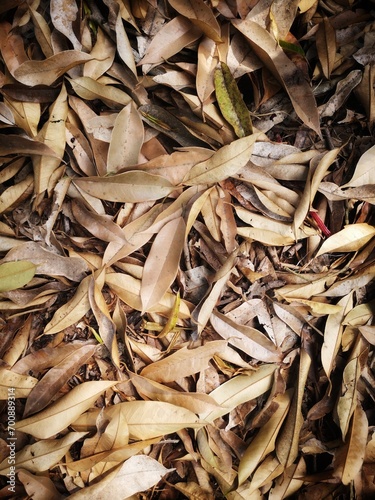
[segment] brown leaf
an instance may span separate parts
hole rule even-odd
[[[189,20],[196,26],[201,29],[203,33],[217,43],[221,43],[221,31],[220,26],[210,7],[205,4],[202,0],[189,0],[188,2],[179,0],[169,0],[169,2],[174,9]]]
[[[360,470],[364,459],[368,433],[368,421],[366,415],[359,402],[357,404],[346,439],[345,444],[336,451],[333,464],[334,468],[334,475],[342,481],[342,483],[346,485],[353,481]]]
[[[322,21],[319,25],[319,28],[316,34],[316,45],[319,59],[322,69],[325,78],[330,79],[331,74],[335,62],[336,50],[336,33],[330,21],[327,17],[324,17]]]
[[[103,200],[134,203],[144,201],[156,200],[164,197],[170,194],[175,188],[168,180],[163,177],[150,174],[149,173],[135,170],[106,177],[96,177],[78,178],[74,181],[77,186],[93,196]]]
[[[177,16],[163,26],[153,38],[144,56],[138,64],[139,65],[152,64],[160,64],[199,38],[202,33],[200,29],[194,26],[190,20],[182,16]]]
[[[76,344],[74,349],[58,362],[56,362],[53,366],[43,377],[32,390],[28,396],[25,407],[23,418],[27,417],[34,413],[41,411],[51,402],[62,387],[78,370],[83,365],[88,361],[95,351],[97,345],[82,345]],[[52,354],[55,356],[55,352]]]
[[[142,304],[142,311],[147,311],[160,301],[172,283],[176,276],[183,247],[185,236],[186,225],[182,217],[179,217],[166,223],[158,233],[153,243],[143,269],[141,289],[140,293]]]
[[[290,60],[285,54],[271,34],[254,21],[248,19],[244,20],[233,20],[232,22],[235,27],[246,36],[256,54],[280,82],[284,87],[289,96],[297,114],[305,124],[320,135],[320,126],[316,103],[311,87],[299,70]]]
[[[140,374],[144,377],[149,378],[157,382],[170,382],[182,377],[193,375],[207,368],[209,361],[215,354],[219,354],[221,349],[228,343],[222,340],[210,342],[203,346],[195,348],[193,351],[187,348],[183,348],[161,360],[153,363],[144,368]]]
[[[45,274],[53,276],[64,276],[73,281],[81,281],[88,270],[88,266],[84,260],[76,257],[65,257],[44,248],[39,244],[35,242],[24,242],[26,243],[21,243],[10,250],[1,262],[10,262],[20,260],[27,260],[31,262],[37,267],[36,272],[38,274]]]

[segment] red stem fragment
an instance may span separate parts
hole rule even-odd
[[[331,236],[331,232],[322,220],[317,212],[311,211],[310,210],[309,214],[315,222],[322,233],[325,237],[327,237]]]

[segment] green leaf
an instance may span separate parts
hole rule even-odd
[[[23,286],[29,282],[33,277],[36,270],[36,266],[32,263],[28,261],[16,261],[12,262],[7,262],[0,265],[0,292],[4,292],[14,290],[19,288]]]
[[[244,137],[252,134],[252,125],[249,110],[248,110],[240,92],[236,82],[231,73],[227,65],[222,61],[221,64],[215,71],[214,76],[214,82],[217,101],[223,116],[232,126],[235,132],[238,137]]]

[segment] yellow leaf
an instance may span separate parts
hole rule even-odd
[[[15,290],[27,284],[32,279],[35,274],[37,267],[33,263],[26,261],[15,261],[13,262],[6,262],[0,265],[0,292]]]

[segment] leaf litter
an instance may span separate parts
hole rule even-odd
[[[38,0],[31,2],[8,0],[0,8],[0,184],[0,294],[2,431],[1,435],[0,478],[3,496],[20,499],[103,498],[196,499],[369,498],[375,496],[374,393],[375,192],[373,128],[374,124],[373,12],[368,2],[303,0],[297,1],[114,1]],[[16,438],[15,454],[9,457],[9,438]],[[9,415],[15,408],[15,428]]]

